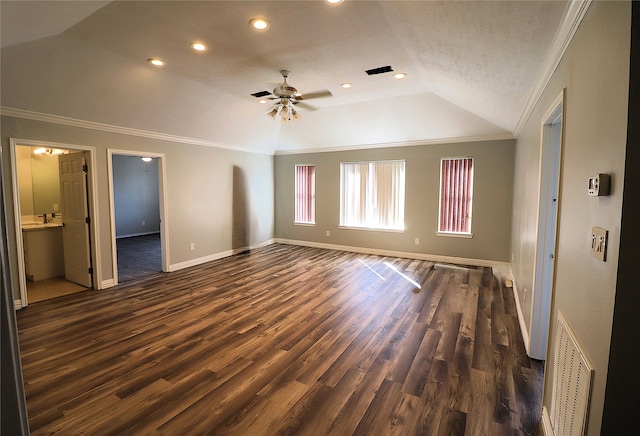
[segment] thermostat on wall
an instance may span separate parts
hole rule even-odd
[[[606,174],[597,174],[589,178],[588,187],[588,196],[605,196],[609,195],[610,185],[610,175]]]

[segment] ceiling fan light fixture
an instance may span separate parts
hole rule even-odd
[[[275,120],[276,117],[278,113],[278,108],[276,107],[268,113],[266,114],[269,116],[273,119]]]
[[[250,22],[250,24],[254,29],[259,30],[266,30],[270,25],[269,21],[263,18],[253,18]]]

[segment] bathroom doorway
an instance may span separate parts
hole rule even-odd
[[[111,207],[112,247],[113,251],[115,284],[143,278],[158,273],[168,271],[168,257],[166,251],[166,232],[164,170],[164,155],[149,153],[118,150],[108,150],[109,180]]]
[[[93,170],[94,149],[90,147],[83,147],[24,140],[11,139],[12,182],[13,186],[15,226],[20,294],[19,307],[24,307],[31,303],[50,299],[94,288],[95,275],[93,265],[98,244],[94,237],[95,231],[91,218],[95,214],[93,189],[95,185]]]

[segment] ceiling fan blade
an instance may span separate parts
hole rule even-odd
[[[309,111],[313,111],[317,110],[317,108],[303,102],[298,101],[294,101],[293,104],[296,105],[297,108],[302,108]]]
[[[317,98],[328,97],[333,96],[331,92],[327,90],[323,90],[325,91],[320,91],[312,93],[307,93],[296,97],[296,99],[301,100],[307,100]]]

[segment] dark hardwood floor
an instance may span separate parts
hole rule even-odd
[[[543,363],[529,359],[524,351],[511,289],[504,288],[487,268],[452,268],[427,262],[275,244],[254,251],[172,273],[158,275],[102,291],[90,291],[33,304],[18,312],[18,326],[31,434],[252,435],[539,435]],[[420,284],[419,290],[408,278]]]

